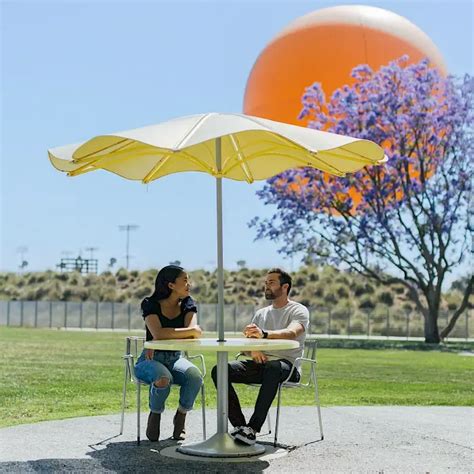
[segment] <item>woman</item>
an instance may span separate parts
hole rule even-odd
[[[180,385],[179,405],[174,418],[173,439],[183,439],[186,413],[193,408],[194,402],[203,382],[200,370],[188,360],[182,357],[180,351],[149,350],[145,349],[140,356],[135,367],[136,377],[150,385],[149,401],[150,411],[148,419],[146,434],[150,441],[158,441],[160,434],[160,427],[161,415],[165,408],[165,402],[170,392],[171,383]],[[170,265],[160,269],[156,279],[154,293],[142,301],[141,308],[146,327],[146,340],[178,339],[197,338],[201,337],[203,331],[197,324],[197,311],[195,303],[190,296],[190,285],[188,275],[180,266]]]

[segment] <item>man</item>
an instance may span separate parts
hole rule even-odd
[[[248,360],[238,360],[230,362],[228,366],[229,394],[229,419],[234,428],[230,434],[236,440],[249,445],[254,445],[256,438],[256,433],[260,431],[269,410],[278,390],[278,385],[288,377],[295,359],[303,356],[305,338],[309,320],[309,313],[307,308],[301,304],[287,299],[290,293],[292,282],[290,275],[279,268],[275,268],[268,271],[265,281],[265,300],[273,301],[271,305],[257,311],[250,324],[246,326],[243,332],[246,337],[255,338],[282,339],[293,339],[299,341],[299,348],[267,352],[254,351],[246,354],[252,357]],[[256,383],[261,385],[256,402],[254,412],[247,424],[241,409],[240,402],[231,383]],[[292,374],[291,382],[298,382],[300,378],[299,366]],[[216,367],[212,368],[212,378],[217,386],[217,374]]]

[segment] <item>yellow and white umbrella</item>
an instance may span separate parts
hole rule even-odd
[[[268,178],[289,169],[300,167],[313,167],[333,175],[341,176],[358,171],[365,166],[381,164],[386,160],[382,148],[373,142],[239,114],[208,113],[179,118],[155,125],[127,131],[97,136],[83,143],[55,148],[48,151],[53,166],[69,175],[74,176],[101,169],[115,173],[125,178],[146,183],[170,174],[187,171],[204,172],[216,177],[218,266],[218,324],[219,342],[224,340],[224,313],[222,215],[222,178],[251,182]],[[227,413],[227,352],[218,352],[218,413]],[[218,433],[207,441],[209,452],[216,453],[220,456],[234,456],[227,448],[227,416],[218,416]]]
[[[373,142],[239,114],[210,113],[179,118],[155,125],[127,131],[97,136],[81,144],[60,147],[49,150],[50,160],[56,168],[73,176],[100,169],[107,170],[126,178],[147,183],[163,176],[184,171],[194,171],[208,173],[217,178],[227,178],[250,182],[265,179],[291,168],[310,166],[338,176],[354,172],[365,166],[380,163],[384,158],[383,150]],[[220,139],[220,164],[215,144]]]

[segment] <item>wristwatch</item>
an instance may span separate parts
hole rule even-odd
[[[262,329],[262,334],[264,339],[266,339],[268,336],[268,332]]]

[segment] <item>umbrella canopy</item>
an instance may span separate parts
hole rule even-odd
[[[70,145],[49,150],[49,158],[56,168],[73,176],[99,169],[103,169],[132,180],[140,180],[145,183],[170,174],[186,171],[204,172],[218,178],[222,177],[249,182],[265,179],[291,168],[310,166],[337,176],[355,172],[365,166],[384,162],[384,151],[373,142],[239,114],[208,113],[179,118],[155,125],[127,131],[97,136],[81,144]],[[221,137],[221,166],[217,162],[214,141]]]

